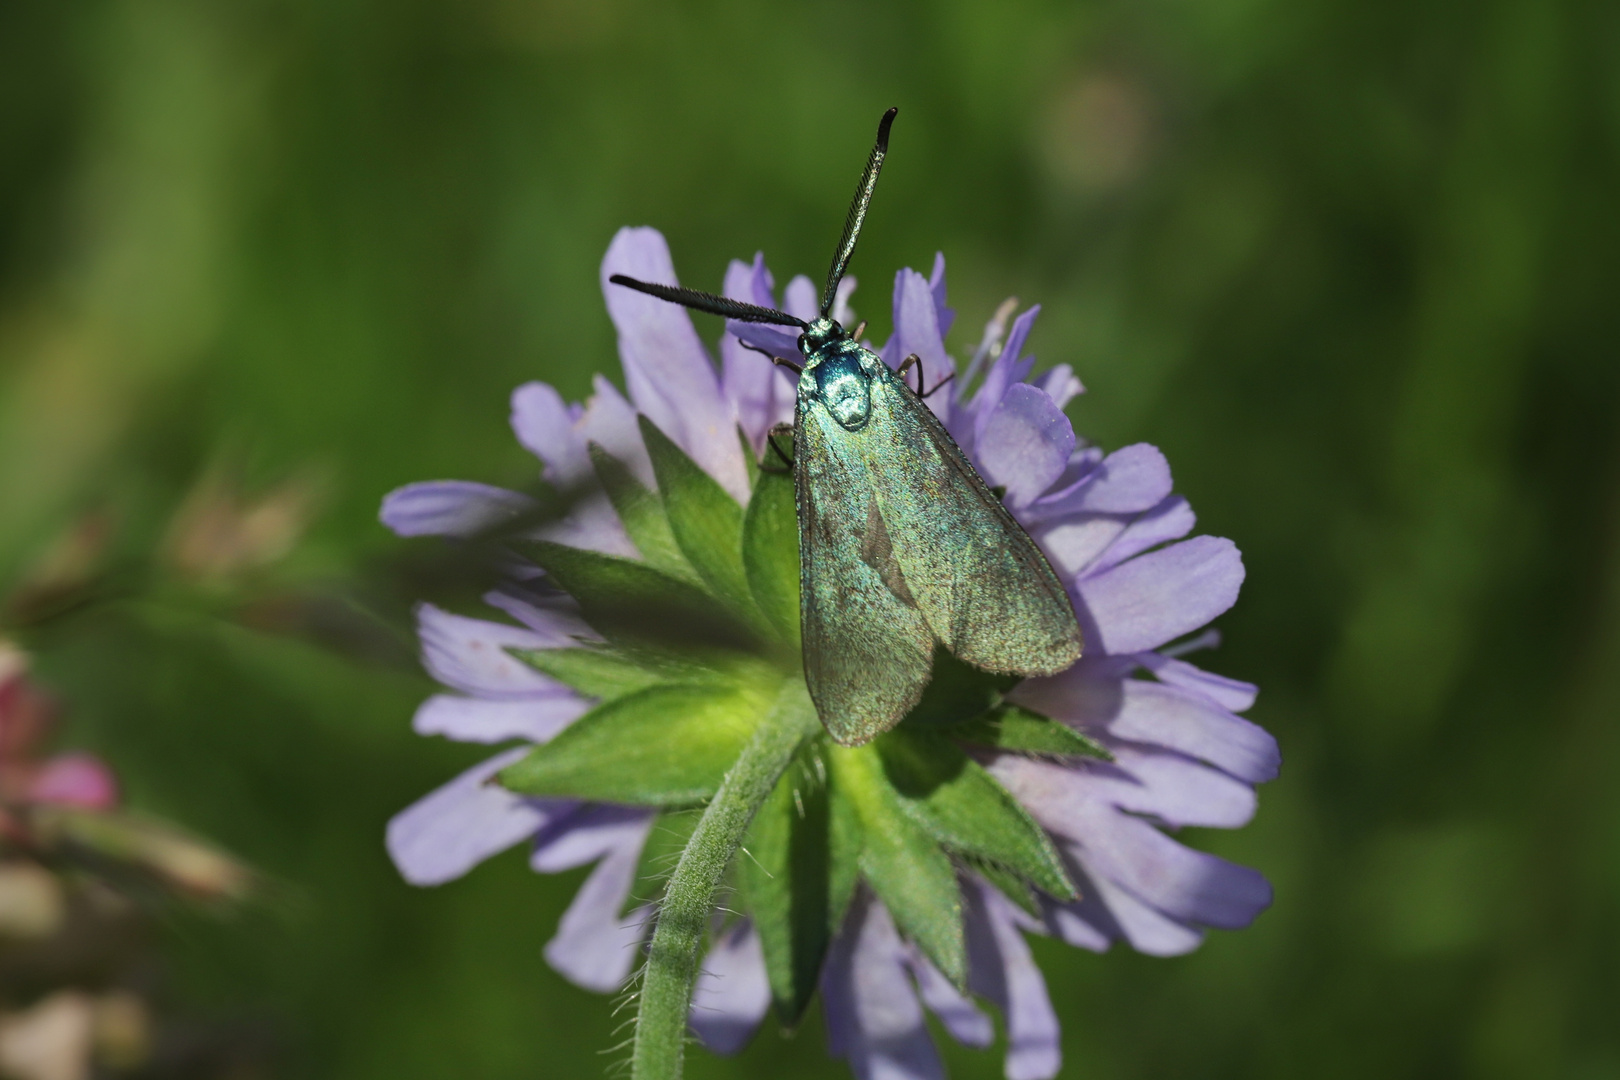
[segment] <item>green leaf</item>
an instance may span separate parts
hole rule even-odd
[[[835,935],[842,926],[860,879],[860,858],[864,842],[864,834],[854,800],[841,794],[836,787],[836,778],[827,767],[825,749],[830,740],[822,739],[819,744],[823,771],[828,773],[830,795],[829,832],[830,855],[829,860],[829,921]]]
[[[953,865],[934,837],[917,823],[884,775],[883,765],[873,744],[857,747],[828,746],[827,755],[833,767],[835,790],[849,799],[860,822],[862,841],[859,865],[863,875],[893,915],[900,930],[916,942],[935,965],[958,987],[965,987],[966,961],[959,888]]]
[[[1007,790],[951,741],[929,732],[894,729],[875,741],[886,774],[904,808],[940,842],[955,850],[1004,866],[1058,899],[1071,900],[1079,896],[1049,837]]]
[[[739,424],[736,430],[746,470],[748,485],[751,492],[760,475],[759,462],[747,434]]]
[[[520,794],[655,806],[691,806],[711,797],[772,700],[760,687],[717,680],[710,684],[657,685],[597,706],[545,744],[499,774],[500,783]]]
[[[611,642],[631,649],[692,653],[708,650],[758,651],[758,635],[702,588],[640,562],[546,541],[531,541],[518,546],[548,572],[555,583],[579,602],[584,620]]]
[[[593,441],[587,446],[596,475],[627,533],[646,563],[680,578],[695,581],[696,573],[682,554],[673,534],[662,503],[657,494],[641,484],[624,464],[610,455]]]
[[[530,649],[510,647],[505,651],[529,666],[567,685],[585,696],[609,701],[670,679],[671,669],[640,660],[610,649],[584,647],[553,649]]]
[[[734,605],[740,611],[749,611],[751,599],[741,553],[743,509],[727,492],[645,416],[639,417],[643,438],[649,452],[671,530],[683,554],[712,592]]]
[[[790,422],[774,425],[769,431],[760,461],[761,471],[791,475],[793,462],[794,424]]]
[[[1015,705],[1003,705],[988,713],[941,728],[941,733],[963,741],[1004,751],[1035,755],[1064,756],[1090,756],[1112,761],[1112,754],[1102,745],[1055,720]]]
[[[1037,918],[1042,918],[1042,913],[1028,884],[1016,874],[994,863],[978,859],[970,859],[969,862],[975,872],[983,877],[1012,902],[1029,914]]]
[[[901,724],[914,726],[953,724],[978,715],[997,705],[1005,692],[1020,681],[1019,677],[984,671],[959,660],[941,645],[936,645],[930,681],[917,705],[907,715]]]
[[[656,903],[661,897],[665,886],[703,813],[699,809],[665,811],[660,814],[651,827],[638,860],[635,879],[626,899],[626,909],[633,909],[645,903]]]
[[[742,900],[760,934],[771,990],[783,1023],[795,1025],[813,997],[828,944],[835,929],[831,921],[829,791],[810,762],[813,751],[807,746],[785,772],[751,824],[737,866]]]
[[[799,541],[793,480],[790,475],[762,471],[754,488],[744,523],[743,558],[753,599],[782,640],[795,649],[799,648],[799,600],[800,580]]]
[[[822,736],[807,742],[757,815],[744,842],[745,853],[737,862],[741,898],[760,935],[769,979],[780,1019],[790,1027],[799,1021],[815,993],[828,946],[841,925],[859,877],[860,828],[849,799],[835,797],[824,757],[826,738]]]

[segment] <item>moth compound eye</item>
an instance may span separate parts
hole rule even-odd
[[[839,359],[822,364],[816,371],[819,383],[820,396],[834,419],[847,430],[855,430],[865,424],[871,412],[870,381],[855,362]]]

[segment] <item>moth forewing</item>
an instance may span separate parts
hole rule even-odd
[[[990,671],[1027,676],[1050,675],[1068,668],[1082,654],[1081,632],[1066,590],[1037,546],[981,478],[926,404],[885,366],[872,381],[872,413],[863,443],[874,494],[903,576],[919,610],[940,641],[959,659]]]
[[[794,468],[800,539],[802,657],[808,690],[829,733],[842,745],[860,745],[894,726],[918,703],[931,675],[934,635],[906,589],[880,509],[874,503],[873,481],[861,443],[863,433],[844,430],[818,401],[801,396],[795,425]]]

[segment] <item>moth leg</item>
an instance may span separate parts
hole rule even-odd
[[[917,394],[919,398],[925,399],[937,391],[954,377],[955,372],[948,373],[945,377],[937,382],[932,388],[924,389],[924,371],[920,357],[914,353],[907,356],[898,369],[897,373],[903,381],[905,373],[913,366],[917,366],[918,376]]]
[[[768,351],[738,339],[740,344],[746,349],[756,352],[771,359],[775,364],[788,368],[796,374],[802,373],[802,366],[795,363],[776,356]]]
[[[903,383],[905,374],[912,366],[916,366],[918,373],[917,393],[920,398],[924,398],[929,395],[924,391],[924,370],[920,356],[913,352],[904,359],[898,369],[897,373]]]
[[[777,440],[779,436],[786,435],[791,439],[793,429],[791,424],[778,424],[771,429],[767,436],[767,444],[781,462],[783,467],[768,466],[762,461],[760,470],[775,473],[782,473],[791,471],[794,463],[792,457],[783,451]]]
[[[920,394],[922,383],[922,369],[920,356],[913,352],[904,359],[897,370],[897,374],[903,383],[906,372],[913,366],[917,366],[919,374],[919,380],[918,385]]]

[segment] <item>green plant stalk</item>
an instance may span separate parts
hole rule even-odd
[[[713,907],[715,892],[748,827],[804,739],[819,729],[816,712],[801,678],[789,678],[774,705],[727,774],[700,819],[667,884],[642,978],[632,1057],[632,1080],[678,1080],[682,1073],[687,1019],[702,945]]]

